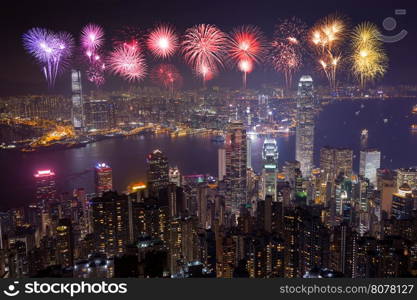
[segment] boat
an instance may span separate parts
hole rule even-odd
[[[417,104],[413,106],[412,112],[413,114],[417,114]]]
[[[368,130],[367,129],[363,129],[361,132],[361,137],[363,138],[367,138],[368,136]]]
[[[416,130],[417,132],[417,124],[413,124],[410,126],[411,130]]]

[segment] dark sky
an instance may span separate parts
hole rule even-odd
[[[138,26],[145,29],[159,22],[168,22],[174,24],[180,32],[190,26],[200,23],[214,23],[227,32],[237,25],[246,24],[259,25],[269,38],[272,34],[274,25],[278,19],[297,15],[310,25],[320,18],[330,13],[337,12],[347,15],[353,25],[366,20],[376,23],[386,35],[393,35],[405,28],[409,33],[405,39],[397,43],[386,45],[390,60],[390,68],[382,83],[388,84],[409,83],[415,84],[417,80],[417,1],[407,1],[374,1],[364,0],[360,1],[296,0],[277,0],[273,1],[259,0],[246,1],[226,0],[208,0],[204,1],[190,0],[82,0],[53,0],[22,1],[17,0],[2,4],[0,12],[3,43],[0,49],[0,95],[47,92],[46,86],[38,67],[24,51],[21,41],[22,34],[32,27],[44,27],[54,30],[63,30],[71,32],[78,39],[80,29],[90,21],[103,25],[107,34],[126,25]],[[281,77],[276,73],[259,69],[249,77],[249,85],[254,87],[264,82],[281,83]],[[220,75],[213,83],[235,86],[240,85],[240,74],[228,71]],[[394,16],[398,22],[396,29],[391,32],[382,30],[382,21],[388,16]],[[54,91],[48,92],[69,93],[68,74],[59,80]],[[197,83],[188,71],[185,75],[185,80],[189,86]],[[110,79],[106,88],[117,88],[120,84],[119,80]],[[407,9],[407,15],[401,16],[394,15],[394,9]],[[301,70],[306,73],[312,70]]]

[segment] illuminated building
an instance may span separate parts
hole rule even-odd
[[[247,140],[246,131],[242,122],[238,121],[232,121],[229,125],[227,133],[226,144],[226,174],[225,178],[227,186],[226,206],[233,212],[237,212],[241,204],[246,204],[247,200]]]
[[[417,169],[415,168],[401,168],[397,170],[397,188],[401,187],[404,183],[408,184],[412,190],[417,190]]]
[[[112,169],[105,163],[98,163],[95,167],[95,187],[96,195],[100,197],[103,193],[103,192],[112,190],[113,187],[112,182]]]
[[[221,182],[226,174],[226,150],[223,148],[219,148],[218,151],[218,180]]]
[[[51,170],[38,170],[34,176],[36,181],[36,199],[43,207],[50,202],[56,200],[56,192],[55,173]]]
[[[398,219],[406,219],[410,218],[412,214],[411,214],[414,207],[415,198],[410,187],[406,182],[399,188],[397,193],[393,194],[392,201],[392,216]]]
[[[320,167],[322,171],[322,178],[324,183],[328,182],[332,183],[341,173],[350,178],[352,174],[353,162],[353,150],[345,148],[339,148],[323,147],[320,151]]]
[[[275,139],[265,139],[263,145],[262,154],[263,168],[262,172],[263,186],[263,199],[267,196],[271,196],[273,201],[276,201],[277,197],[277,193],[276,189],[277,185],[278,158],[278,149],[277,144]]]
[[[60,219],[57,227],[56,228],[56,237],[57,259],[59,264],[64,267],[73,267],[74,249],[74,242],[73,237],[74,239],[72,228],[71,219]]]
[[[174,168],[169,168],[169,182],[171,183],[175,183],[178,187],[181,186],[181,174],[178,167],[172,167]]]
[[[84,111],[84,106],[82,90],[81,76],[81,72],[78,70],[71,70],[72,96],[72,124],[76,132],[84,132],[84,124],[85,120]]]
[[[368,150],[364,150],[360,151],[360,160],[359,175],[361,175],[369,179],[371,184],[375,187],[377,186],[377,171],[380,167],[381,156],[381,152],[377,150],[373,149],[366,149]]]
[[[160,189],[166,187],[169,183],[169,171],[168,160],[161,150],[157,149],[149,154],[147,158],[148,167],[147,174],[148,184],[149,188],[152,192],[156,192]]]
[[[113,128],[115,124],[115,111],[113,103],[107,100],[90,100],[85,102],[85,126],[89,132],[93,132],[101,130],[108,130]]]
[[[128,200],[126,195],[119,195],[114,192],[105,192],[101,197],[97,197],[91,200],[90,204],[92,212],[92,218],[94,237],[94,246],[97,251],[105,254],[109,257],[118,254],[122,254],[128,241]]]
[[[315,116],[314,99],[314,94],[313,81],[311,76],[305,75],[301,77],[301,78],[298,84],[297,103],[297,109],[296,120],[297,124],[296,131],[296,160],[300,163],[300,167],[303,177],[309,177],[313,166],[314,135],[315,122],[314,121]]]

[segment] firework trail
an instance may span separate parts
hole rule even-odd
[[[332,89],[336,89],[337,83],[337,71],[342,59],[342,54],[340,50],[346,36],[347,28],[347,24],[343,17],[335,14],[326,17],[319,21],[310,31],[310,42],[316,53],[319,66],[326,76]]]
[[[226,52],[226,48],[228,41],[226,34],[225,34],[214,25],[200,24],[186,30],[184,40],[182,43],[182,53],[183,51],[185,61],[192,67],[198,76],[202,77],[203,83],[205,86],[206,81],[211,79],[218,71],[219,67],[223,66],[223,62]]]
[[[352,35],[351,54],[350,59],[352,63],[352,72],[359,80],[361,88],[364,89],[367,82],[373,80],[378,77],[383,76],[387,69],[387,65],[388,59],[386,53],[382,47],[382,43],[379,39],[380,33],[376,25],[368,22],[364,22],[356,26],[353,31]]]
[[[143,54],[137,49],[130,47],[121,46],[112,51],[109,57],[108,62],[109,69],[115,74],[120,76],[124,78],[129,81],[140,81],[145,77],[147,68],[145,60]]]
[[[285,19],[279,22],[275,27],[274,36],[271,45],[269,58],[275,70],[284,74],[286,89],[290,89],[292,85],[292,79],[294,74],[303,64],[303,56],[305,49],[305,42],[307,31],[307,25],[299,19],[294,17],[295,18]]]
[[[172,94],[174,90],[180,87],[182,83],[182,77],[174,65],[170,64],[160,64],[152,69],[151,76],[152,80],[157,84],[160,85],[165,88],[169,89],[171,93]]]
[[[155,57],[165,59],[171,57],[175,53],[179,46],[178,38],[173,27],[169,25],[160,25],[153,29],[150,33],[147,40],[147,44],[148,48]]]
[[[23,44],[27,52],[33,56],[41,66],[49,87],[53,87],[56,79],[65,69],[69,63],[74,45],[73,37],[68,32],[63,32],[55,33],[46,29],[40,28],[33,28],[23,35]]]
[[[246,80],[247,74],[253,70],[255,63],[259,63],[261,60],[265,51],[265,41],[263,35],[259,29],[259,28],[255,26],[247,25],[234,29],[230,36],[230,42],[228,45],[228,54],[230,59],[236,64],[238,68],[243,74],[243,87],[246,88]]]

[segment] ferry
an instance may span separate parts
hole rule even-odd
[[[417,104],[413,106],[412,112],[413,114],[417,114]]]
[[[410,130],[416,130],[417,132],[417,124],[412,124],[410,128],[412,129]]]

